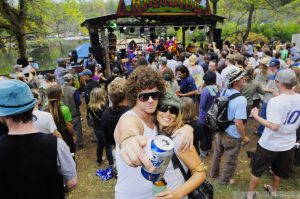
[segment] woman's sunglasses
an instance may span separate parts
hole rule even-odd
[[[150,97],[154,100],[158,100],[161,96],[161,93],[158,91],[154,91],[156,92],[151,92],[138,94],[138,96],[137,96],[140,101],[144,102],[148,101]]]
[[[157,110],[161,112],[165,112],[169,111],[171,114],[178,115],[179,111],[179,109],[175,107],[171,106],[163,105],[158,105],[157,108]]]

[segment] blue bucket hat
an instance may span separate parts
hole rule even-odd
[[[1,80],[0,83],[0,116],[8,116],[17,115],[25,112],[33,108],[37,102],[37,99],[34,98],[30,89],[27,84],[21,81],[17,80]]]

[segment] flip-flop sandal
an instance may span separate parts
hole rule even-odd
[[[273,189],[271,185],[265,184],[264,187],[265,191],[267,191],[269,195],[269,197],[270,195],[272,199],[279,199],[279,197],[275,191],[273,191]]]

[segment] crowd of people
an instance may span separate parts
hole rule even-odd
[[[88,59],[83,62],[83,70],[79,72],[73,69],[69,59],[62,58],[57,60],[57,66],[54,72],[38,76],[39,67],[32,58],[26,59],[18,59],[14,79],[0,80],[0,122],[1,126],[0,135],[0,198],[64,198],[65,192],[77,186],[76,162],[76,150],[83,148],[88,141],[83,139],[82,121],[86,120],[93,132],[97,147],[95,159],[99,165],[106,165],[103,158],[104,148],[108,164],[117,180],[115,188],[115,199],[134,198],[152,198],[152,183],[141,175],[141,165],[149,172],[154,171],[154,166],[149,159],[147,147],[150,140],[161,134],[172,138],[174,145],[174,151],[185,171],[191,171],[191,177],[186,181],[175,161],[170,162],[164,175],[168,190],[155,195],[156,199],[179,198],[188,198],[189,194],[203,183],[207,176],[218,179],[221,185],[233,185],[241,146],[250,142],[249,134],[253,133],[259,137],[256,151],[251,153],[251,172],[248,191],[246,197],[250,199],[258,196],[255,190],[264,171],[269,170],[273,173],[273,182],[263,186],[271,196],[276,196],[282,179],[289,177],[295,158],[294,153],[296,143],[300,138],[296,133],[300,125],[300,112],[299,77],[300,55],[295,46],[288,43],[265,44],[249,42],[243,45],[232,45],[225,41],[223,49],[218,49],[214,43],[197,48],[195,44],[190,44],[181,53],[173,36],[167,42],[161,40],[149,42],[147,49],[141,49],[133,40],[128,47],[127,53],[115,53],[111,68],[112,73],[108,75],[90,52]],[[214,132],[207,124],[206,116],[220,95],[228,98],[227,117],[230,124],[224,129]],[[250,116],[260,124],[255,132],[248,132],[245,125]],[[212,165],[207,170],[202,161],[204,157],[212,158]],[[220,172],[220,163],[224,154],[224,163]],[[86,109],[80,108],[83,98]],[[84,110],[86,118],[81,117]]]

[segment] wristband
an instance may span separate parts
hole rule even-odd
[[[192,174],[192,175],[199,172],[205,172],[207,168],[206,168],[202,162],[199,164],[199,165],[192,169],[190,169],[190,170]]]
[[[120,150],[121,148],[121,146],[124,141],[132,137],[138,136],[136,135],[131,135],[126,137],[125,137],[121,142],[119,146],[120,146]]]

